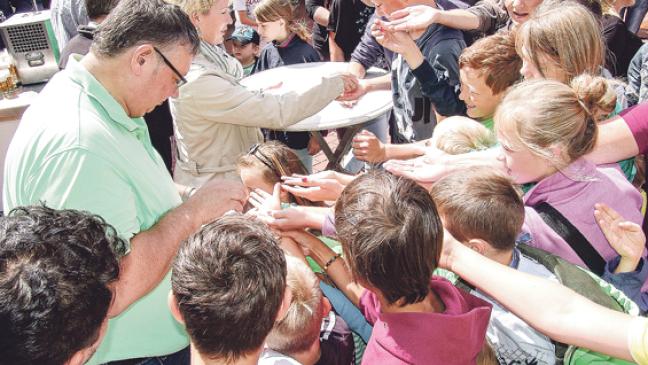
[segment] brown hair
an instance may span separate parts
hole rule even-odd
[[[515,241],[521,230],[524,220],[524,204],[520,195],[509,178],[503,175],[486,168],[479,168],[466,170],[444,177],[433,185],[430,192],[443,219],[445,228],[460,242],[467,242],[472,239],[482,239],[498,250],[509,251],[515,246]]]
[[[270,230],[262,223],[240,215],[221,217],[204,227],[182,244],[173,265],[171,280],[173,293],[192,343],[200,353],[215,359],[223,359],[230,362],[259,349],[275,323],[286,290],[286,263],[284,254]]]
[[[308,28],[304,23],[303,20],[298,18],[295,7],[292,4],[290,0],[263,0],[254,8],[254,16],[258,22],[271,22],[283,19],[286,23],[287,30],[295,34],[305,42],[309,42],[311,38],[311,33]]]
[[[551,161],[557,168],[561,168],[590,152],[594,147],[597,136],[597,121],[604,119],[615,107],[617,97],[611,82],[603,78],[585,74],[574,78],[569,86],[554,80],[536,80],[526,81],[514,87],[504,98],[495,115],[495,126],[499,133],[506,134],[505,130],[514,132],[510,139],[521,141],[524,146],[537,155]],[[562,156],[553,156],[549,148],[556,145],[563,146]]]
[[[323,317],[322,308],[323,295],[317,278],[310,268],[303,262],[291,256],[286,256],[287,266],[287,286],[292,294],[292,300],[285,317],[275,324],[266,341],[268,347],[283,354],[290,355],[306,351],[319,339],[320,329]]]
[[[516,48],[520,55],[526,55],[543,75],[547,72],[539,60],[539,56],[543,55],[566,75],[566,82],[583,73],[600,74],[605,57],[605,48],[602,38],[602,33],[599,23],[593,14],[583,6],[577,3],[568,1],[557,4],[552,3],[542,4],[530,19],[519,27],[516,36]]]
[[[437,267],[442,246],[443,230],[435,205],[428,192],[411,180],[382,172],[370,172],[358,177],[345,188],[338,199],[335,208],[335,222],[337,233],[354,278],[379,290],[389,303],[395,303],[401,299],[400,306],[420,302],[428,295],[433,270]]]
[[[459,58],[459,68],[470,68],[479,71],[482,76],[486,75],[485,83],[492,91],[496,95],[502,92],[520,80],[520,70],[522,65],[522,61],[516,51],[514,32],[499,33],[480,39],[469,47],[464,49]]]
[[[309,173],[302,163],[298,156],[288,147],[281,143],[276,141],[271,141],[256,145],[246,154],[238,158],[237,167],[239,174],[242,168],[254,168],[261,171],[264,179],[273,185],[281,181],[281,176],[289,176],[293,174],[308,175]],[[309,206],[318,206],[322,204],[313,202],[306,199],[297,199],[290,193],[291,202]]]

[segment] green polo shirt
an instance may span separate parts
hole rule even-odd
[[[17,206],[33,204],[43,201],[50,207],[86,210],[99,215],[115,227],[121,236],[129,240],[135,235],[150,228],[168,211],[182,202],[162,160],[151,144],[148,130],[143,118],[130,118],[121,106],[95,78],[76,60],[72,59],[65,70],[55,76],[25,113],[8,150],[4,173],[3,199],[5,212]],[[118,317],[110,321],[108,331],[91,364],[123,359],[169,354],[188,346],[186,334],[172,317],[167,307],[167,296],[170,289],[170,273],[160,285]]]
[[[494,132],[494,121],[492,117],[481,121],[482,126],[483,125],[492,132]]]

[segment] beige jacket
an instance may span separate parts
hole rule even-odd
[[[306,91],[292,92],[281,95],[273,95],[250,90],[239,84],[237,79],[199,53],[195,58],[186,77],[188,83],[179,89],[179,98],[170,98],[170,106],[174,121],[174,131],[177,142],[178,156],[174,173],[174,180],[181,185],[200,186],[210,179],[216,177],[237,178],[236,165],[237,158],[247,152],[252,145],[264,141],[260,128],[281,129],[296,123],[318,112],[343,92],[343,81],[338,77],[323,77],[321,83]]]

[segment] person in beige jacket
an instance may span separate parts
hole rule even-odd
[[[253,145],[264,140],[260,128],[281,129],[296,123],[318,112],[344,92],[354,90],[358,81],[351,75],[323,76],[321,83],[304,91],[273,95],[259,91],[250,90],[238,83],[243,76],[242,65],[217,45],[222,42],[227,25],[232,23],[226,0],[167,0],[178,5],[187,13],[201,35],[200,49],[193,61],[184,85],[179,88],[179,96],[169,99],[174,122],[174,131],[177,142],[178,157],[174,173],[176,183],[197,188],[214,177],[238,178],[235,161]]]

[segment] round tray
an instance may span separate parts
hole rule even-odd
[[[361,98],[356,105],[351,108],[345,107],[335,100],[319,112],[314,115],[286,128],[287,131],[315,131],[341,128],[366,122],[388,112],[392,107],[392,94],[390,90],[381,90],[368,93]],[[280,87],[266,90],[265,93],[279,94],[294,91],[306,90],[321,82],[321,77],[343,72],[348,69],[348,63],[338,62],[321,62],[319,63],[308,63],[279,67],[254,74],[241,80],[241,84],[252,89],[265,89],[281,83]],[[366,78],[370,78],[385,75],[386,71],[376,68],[370,68],[367,73]]]

